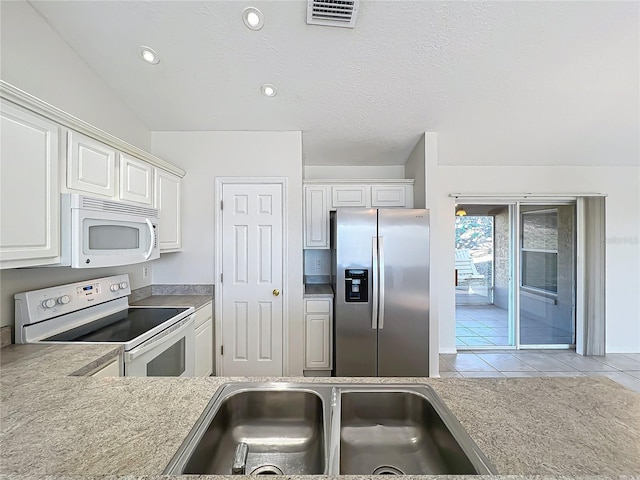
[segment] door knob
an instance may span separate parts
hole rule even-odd
[[[277,296],[275,297],[279,296],[280,293],[278,289],[274,289],[272,292],[273,296]]]

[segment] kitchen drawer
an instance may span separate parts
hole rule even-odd
[[[305,300],[305,313],[331,313],[331,300],[327,299],[328,300]]]

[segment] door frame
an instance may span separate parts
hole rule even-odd
[[[283,347],[282,370],[282,375],[287,376],[289,372],[289,347],[288,343],[289,331],[289,298],[288,253],[288,212],[287,203],[288,179],[284,177],[215,177],[214,196],[215,201],[214,212],[215,217],[214,246],[215,250],[214,261],[214,306],[215,370],[216,377],[224,375],[221,351],[223,326],[222,317],[223,305],[222,288],[215,289],[215,285],[221,285],[220,278],[222,274],[222,208],[223,188],[225,184],[279,185],[282,192],[282,276],[282,343]]]
[[[448,196],[454,198],[456,202],[474,204],[500,204],[509,206],[510,216],[510,227],[512,231],[510,247],[513,254],[510,264],[510,270],[514,274],[510,280],[511,286],[509,307],[513,309],[513,313],[509,312],[509,319],[514,328],[509,330],[516,336],[514,345],[491,348],[474,347],[478,350],[520,350],[546,348],[566,348],[565,344],[546,346],[534,345],[520,346],[520,272],[521,268],[520,253],[521,236],[520,227],[521,205],[552,205],[572,203],[575,207],[574,222],[576,231],[574,249],[574,311],[575,347],[578,348],[578,339],[584,337],[584,314],[578,302],[583,300],[585,295],[583,282],[580,282],[579,273],[584,272],[584,259],[579,250],[584,243],[584,232],[581,226],[580,211],[578,210],[581,198],[606,196],[607,195],[590,193],[580,194],[509,194],[505,195],[495,194],[471,194],[455,193]],[[456,319],[454,305],[454,324]]]

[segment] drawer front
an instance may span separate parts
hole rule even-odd
[[[331,313],[331,300],[327,299],[328,300],[305,300],[305,313]]]

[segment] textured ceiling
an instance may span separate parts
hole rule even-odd
[[[424,131],[438,131],[439,161],[444,164],[493,165],[631,165],[640,164],[639,2],[491,2],[361,1],[355,29],[310,26],[305,23],[306,1],[112,1],[30,2],[48,22],[151,130],[303,130],[303,158],[306,165],[402,165]],[[243,24],[240,13],[247,6],[258,6],[266,16],[261,31],[249,31]],[[152,46],[162,58],[157,66],[146,65],[136,56],[139,45]],[[276,98],[264,98],[259,91],[262,83],[273,83],[279,89]]]

